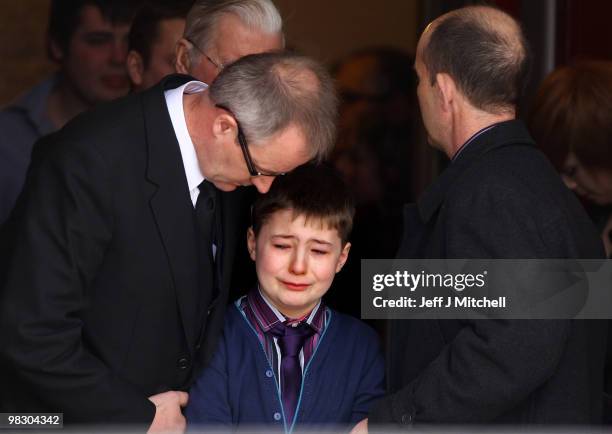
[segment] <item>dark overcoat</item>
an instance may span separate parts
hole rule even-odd
[[[558,424],[599,422],[601,415],[602,369],[605,346],[605,324],[600,321],[554,320],[397,320],[390,323],[388,339],[388,383],[391,393],[375,407],[370,417],[371,425],[379,423],[405,425],[421,423],[533,423]],[[603,249],[595,229],[579,203],[534,143],[521,121],[509,121],[497,125],[469,143],[415,205],[407,206],[405,213],[405,234],[398,254],[398,258],[603,258]]]

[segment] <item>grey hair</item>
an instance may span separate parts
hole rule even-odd
[[[328,155],[334,146],[338,103],[334,83],[326,69],[316,61],[304,56],[287,52],[271,52],[245,56],[222,70],[209,89],[211,102],[229,109],[235,115],[250,145],[265,145],[266,140],[294,124],[301,129],[313,160],[321,161]]]
[[[256,29],[268,34],[282,34],[282,19],[272,0],[197,0],[192,7],[187,15],[184,33],[185,38],[195,43],[203,50],[208,50],[216,32],[216,27],[219,21],[224,15],[231,14],[239,18],[248,28]],[[193,60],[199,54],[196,50],[192,49],[190,53]]]

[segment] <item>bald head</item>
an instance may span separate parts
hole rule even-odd
[[[452,11],[438,18],[427,27],[419,42],[418,53],[427,69],[432,85],[438,73],[447,73],[454,79],[458,87],[474,107],[492,113],[500,113],[513,110],[519,97],[526,79],[529,67],[528,47],[518,23],[507,14],[494,8],[483,6],[471,6]]]

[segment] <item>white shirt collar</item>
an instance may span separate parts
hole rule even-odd
[[[199,191],[198,187],[205,178],[201,171],[196,154],[194,145],[189,134],[185,118],[183,102],[183,95],[202,92],[208,88],[208,85],[202,82],[194,80],[176,88],[167,90],[164,94],[172,125],[179,145],[184,167],[189,190],[191,195],[192,201],[195,205],[195,200]]]

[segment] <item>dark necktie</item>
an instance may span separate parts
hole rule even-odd
[[[212,248],[215,236],[215,209],[217,204],[215,187],[209,181],[203,181],[198,187],[200,191],[195,206],[196,223],[198,230],[198,243],[200,270],[201,293],[209,295],[201,298],[201,302],[207,305],[201,307],[205,312],[208,304],[215,293],[215,269]]]
[[[276,337],[281,353],[281,364],[280,368],[281,378],[281,395],[286,421],[289,426],[292,423],[300,391],[302,380],[302,371],[299,358],[300,351],[308,338],[314,334],[314,330],[307,324],[303,322],[295,327],[286,325],[285,323],[278,323],[269,331]]]
[[[200,191],[197,199],[195,208],[198,224],[202,235],[204,235],[210,244],[211,255],[212,253],[212,245],[214,234],[215,217],[216,197],[216,189],[211,183],[205,180],[198,187]]]

